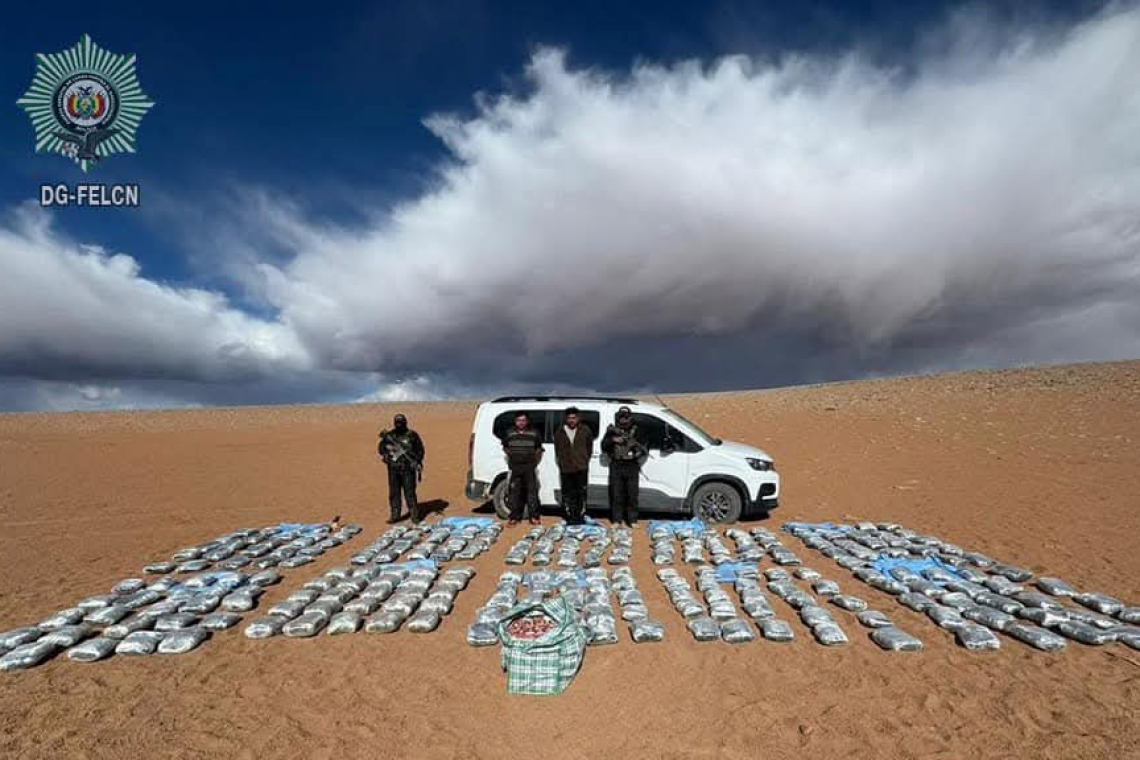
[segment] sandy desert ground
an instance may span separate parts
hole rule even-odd
[[[252,640],[231,629],[190,655],[77,664],[60,658],[32,671],[0,675],[0,756],[8,758],[241,758],[766,757],[1122,758],[1140,756],[1140,654],[1121,645],[1044,654],[1007,640],[1001,652],[975,655],[955,647],[952,638],[788,537],[787,545],[926,641],[925,652],[902,655],[881,652],[851,623],[852,645],[830,650],[815,644],[796,620],[796,643],[735,646],[694,643],[654,578],[644,530],[637,537],[634,568],[653,614],[668,626],[665,644],[594,647],[570,692],[558,698],[508,697],[495,649],[471,649],[464,642],[466,625],[495,583],[512,533],[476,562],[480,573],[437,633]],[[1074,583],[1140,603],[1140,362],[887,380],[758,392],[673,397],[668,402],[719,436],[760,445],[774,455],[784,478],[782,506],[765,524],[776,530],[786,520],[890,520]],[[267,605],[350,555],[384,530],[383,471],[374,454],[375,434],[395,410],[387,406],[350,406],[138,413],[0,416],[0,630],[27,625],[140,572],[142,565],[231,530],[290,521],[322,521],[337,512],[366,531],[270,590]],[[429,466],[420,496],[450,501],[446,514],[470,514],[463,490],[473,402],[403,406],[429,445]]]

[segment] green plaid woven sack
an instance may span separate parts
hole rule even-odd
[[[519,605],[512,609],[499,623],[499,635],[502,642],[502,666],[508,675],[508,692],[512,694],[541,695],[560,695],[573,680],[581,666],[586,648],[586,634],[578,622],[576,611],[561,598],[535,604]],[[554,628],[540,638],[533,640],[523,640],[512,635],[508,630],[512,621],[531,616],[546,616],[554,622]]]

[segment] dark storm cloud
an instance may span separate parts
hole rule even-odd
[[[641,65],[622,75],[568,67],[560,51],[540,50],[528,69],[532,89],[524,95],[484,96],[474,117],[435,116],[426,122],[452,153],[431,190],[370,221],[336,224],[308,217],[297,205],[252,192],[218,228],[245,301],[265,306],[258,318],[205,290],[173,289],[146,280],[128,258],[71,246],[37,223],[1,230],[0,261],[10,276],[0,294],[15,301],[20,319],[0,326],[0,371],[55,379],[76,374],[185,383],[186,399],[267,401],[283,380],[332,373],[376,384],[375,391],[336,387],[350,397],[401,398],[483,394],[503,387],[704,390],[774,385],[907,371],[1140,356],[1140,58],[1140,9],[1128,4],[1076,26],[995,36],[966,15],[906,71],[884,69],[855,54],[845,57],[794,56],[775,62],[737,57],[667,66]]]

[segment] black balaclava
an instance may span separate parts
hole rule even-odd
[[[407,421],[406,417],[402,414],[397,414],[394,418],[394,424],[395,430],[399,432],[403,432],[407,430]]]

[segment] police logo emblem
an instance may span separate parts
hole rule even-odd
[[[77,45],[70,49],[52,55],[38,54],[36,72],[28,91],[17,102],[28,114],[35,130],[36,152],[54,152],[68,157],[78,163],[84,172],[111,154],[135,152],[136,132],[143,116],[154,104],[142,91],[137,78],[134,56],[116,55],[99,47],[85,34]]]

